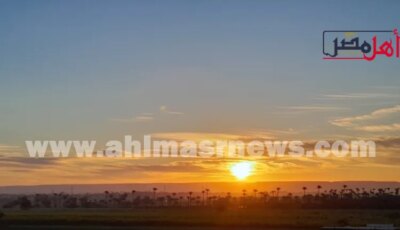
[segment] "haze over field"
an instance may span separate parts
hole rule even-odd
[[[198,183],[151,183],[115,184],[95,184],[57,185],[18,186],[8,186],[0,187],[0,193],[7,194],[26,194],[62,192],[70,194],[73,193],[77,194],[82,193],[104,193],[104,191],[117,192],[129,192],[133,190],[139,192],[152,193],[154,187],[158,188],[161,194],[165,192],[169,193],[178,192],[185,193],[192,191],[195,193],[201,193],[205,188],[209,189],[211,193],[222,194],[226,194],[226,192],[230,192],[233,194],[241,194],[242,190],[245,189],[249,191],[256,189],[260,191],[270,191],[274,190],[278,187],[281,188],[281,193],[284,194],[290,193],[297,194],[304,194],[302,189],[304,186],[308,188],[308,193],[312,194],[317,192],[317,187],[319,184],[322,188],[321,190],[341,189],[345,184],[349,189],[362,188],[368,190],[375,188],[389,188],[394,189],[400,187],[400,182],[352,181],[339,181],[335,182],[317,181],[312,182],[308,181],[299,181],[295,182],[281,181],[277,181],[275,182],[238,183],[236,182],[220,182]]]

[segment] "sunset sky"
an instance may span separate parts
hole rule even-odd
[[[122,140],[125,134],[140,139],[145,135],[181,140],[187,138],[268,139],[314,141],[318,140],[361,139],[377,141],[377,157],[364,159],[336,158],[323,159],[313,158],[265,158],[256,160],[254,171],[248,181],[365,180],[400,181],[400,58],[377,58],[374,62],[358,61],[328,61],[322,59],[322,30],[390,30],[400,27],[400,1],[351,1],[248,1],[8,1],[0,0],[0,185],[92,183],[235,181],[228,168],[238,159],[100,159],[56,158],[30,159],[25,148],[25,140],[97,140],[100,146],[109,140]]]

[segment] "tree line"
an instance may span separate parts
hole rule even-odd
[[[156,187],[152,188],[152,192],[139,192],[135,190],[128,192],[115,192],[105,191],[101,194],[74,194],[60,193],[25,195],[12,200],[3,205],[3,209],[9,209],[16,208],[24,210],[36,208],[144,208],[215,208],[219,209],[250,208],[279,208],[286,209],[290,208],[319,209],[348,209],[352,208],[363,209],[396,209],[400,208],[400,197],[399,192],[400,188],[375,188],[371,189],[359,188],[349,188],[346,184],[339,189],[323,190],[323,186],[317,185],[315,193],[309,193],[306,186],[302,187],[298,194],[289,193],[281,194],[283,190],[279,187],[270,191],[260,191],[257,189],[243,189],[240,193],[232,194],[231,192],[221,193],[213,193],[210,189],[194,192],[180,192],[160,193]]]

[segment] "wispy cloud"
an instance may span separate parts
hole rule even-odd
[[[177,141],[184,140],[192,140],[196,141],[203,140],[236,140],[240,139],[240,140],[249,138],[245,135],[234,134],[224,133],[215,133],[193,132],[167,132],[165,133],[154,133],[153,132],[152,137],[158,139],[164,139],[179,140]]]
[[[372,120],[381,118],[387,115],[400,112],[400,105],[396,105],[396,106],[388,108],[379,109],[374,111],[369,114],[357,116],[343,118],[337,119],[331,122],[333,124],[337,126],[344,127],[350,127],[356,125],[353,123],[357,122],[369,120]]]
[[[162,105],[159,110],[163,113],[165,113],[175,115],[182,115],[185,113],[176,111],[169,110],[166,105]]]
[[[141,115],[143,116],[139,116],[135,117],[135,121],[138,122],[145,122],[153,120],[153,117],[151,116],[147,116]]]
[[[6,165],[10,166],[17,167],[19,166],[24,168],[29,167],[46,167],[47,165],[51,165],[56,163],[59,159],[57,158],[34,158],[15,156],[9,156],[5,157],[1,157],[0,160],[0,165],[2,166],[6,166]]]
[[[359,127],[358,129],[360,130],[372,132],[378,132],[395,131],[400,131],[400,123],[393,123],[395,124],[385,125],[375,125]]]
[[[370,131],[374,132],[375,131],[392,131],[399,130],[399,124],[395,123],[387,125],[363,125],[362,123],[379,120],[395,114],[400,113],[400,104],[395,106],[386,108],[379,109],[367,114],[356,116],[336,119],[330,122],[332,124],[336,126],[356,129],[359,130]]]
[[[140,170],[156,172],[183,172],[181,173],[188,172],[203,172],[207,169],[197,162],[191,162],[179,161],[173,162],[175,161],[168,163],[164,164],[148,165],[139,165],[133,166],[136,168]]]
[[[14,151],[20,149],[20,148],[19,146],[5,145],[0,144],[0,152],[3,151]]]
[[[162,105],[159,109],[159,112],[154,113],[150,113],[146,112],[136,116],[128,118],[113,118],[110,120],[117,122],[128,122],[126,123],[132,122],[141,123],[148,122],[152,121],[156,119],[157,115],[159,116],[162,114],[178,115],[182,115],[185,113],[181,112],[175,111],[169,109],[166,105]]]
[[[129,118],[117,118],[111,119],[112,121],[121,122],[149,122],[153,120],[155,118],[151,115],[147,115],[143,114],[135,117]]]
[[[324,98],[333,99],[362,99],[381,98],[392,98],[399,97],[400,95],[393,94],[375,93],[350,93],[346,94],[329,94],[323,95]]]
[[[274,129],[258,130],[256,129],[244,132],[248,137],[248,138],[259,139],[269,139],[269,140],[278,138],[279,137],[284,137],[296,135],[299,135],[299,131],[292,129],[294,128],[290,128],[288,129],[284,129],[280,130]]]
[[[293,106],[279,107],[282,109],[287,111],[296,112],[327,112],[344,110],[348,109],[343,107],[325,106],[317,106],[311,105],[313,106]]]

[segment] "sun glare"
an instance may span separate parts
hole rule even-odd
[[[231,174],[234,176],[239,180],[243,180],[247,178],[252,172],[254,164],[253,162],[243,161],[244,162],[240,162],[233,164],[230,168]]]

